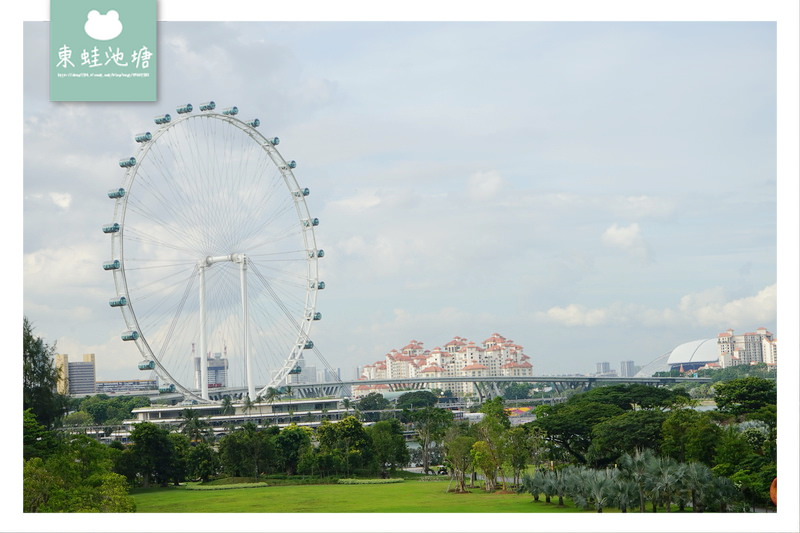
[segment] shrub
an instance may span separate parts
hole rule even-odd
[[[339,479],[337,483],[342,484],[354,485],[361,484],[382,484],[397,483],[405,481],[401,478],[373,479],[360,479],[346,478],[344,479]]]

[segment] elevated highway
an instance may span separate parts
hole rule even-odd
[[[354,386],[388,385],[390,391],[414,390],[428,388],[435,384],[460,382],[474,383],[481,399],[501,395],[502,384],[515,383],[538,383],[551,386],[559,393],[572,389],[587,390],[599,385],[620,384],[641,384],[653,386],[665,386],[680,383],[709,383],[711,378],[681,377],[608,377],[584,376],[529,376],[525,377],[497,376],[480,377],[397,378],[389,379],[339,381],[309,384],[289,384],[291,396],[298,398],[331,397],[350,397]],[[247,393],[246,387],[240,388],[224,388],[209,390],[210,398],[218,401],[228,395],[235,400],[244,398]]]

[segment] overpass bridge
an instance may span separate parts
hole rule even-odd
[[[306,384],[289,384],[291,396],[298,398],[350,397],[354,386],[388,385],[390,391],[401,391],[425,389],[435,384],[459,382],[469,382],[474,384],[481,400],[500,395],[504,384],[517,383],[538,383],[548,385],[560,394],[570,389],[587,390],[599,385],[622,384],[641,384],[653,386],[664,386],[680,383],[709,383],[711,378],[687,377],[610,377],[588,376],[500,376],[413,378],[403,378],[341,381]],[[243,399],[247,393],[245,386],[238,388],[222,388],[209,390],[209,396],[211,400],[219,401],[228,396],[235,400]]]

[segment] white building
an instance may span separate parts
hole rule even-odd
[[[717,340],[719,356],[719,363],[722,368],[739,365],[747,365],[761,363],[772,365],[777,365],[777,340],[772,333],[765,328],[761,327],[754,332],[750,332],[735,336],[733,328],[719,334]]]
[[[456,336],[442,347],[437,347],[432,350],[425,350],[422,342],[414,340],[400,350],[392,350],[382,359],[363,367],[360,379],[367,380],[431,377],[429,386],[461,396],[475,392],[471,382],[435,382],[435,378],[450,377],[533,376],[533,368],[529,356],[525,355],[522,347],[495,332],[479,346],[465,338]],[[386,386],[361,385],[353,388],[354,396],[359,397],[372,392],[384,392]]]

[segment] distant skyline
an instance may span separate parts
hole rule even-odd
[[[641,366],[682,343],[732,329],[777,328],[776,26],[772,23],[224,23],[166,22],[159,25],[160,78],[158,103],[52,103],[47,100],[46,24],[25,24],[24,311],[41,335],[66,354],[96,353],[98,379],[137,378],[138,353],[118,339],[124,324],[119,313],[106,305],[114,284],[100,266],[110,253],[109,239],[99,229],[112,218],[113,205],[104,194],[123,179],[116,162],[136,149],[131,135],[151,126],[151,117],[180,103],[213,100],[261,117],[264,134],[281,136],[281,153],[299,163],[294,175],[313,191],[307,204],[320,221],[316,239],[327,253],[319,268],[327,285],[317,303],[325,318],[311,329],[312,340],[331,366],[347,369],[371,362],[414,337],[434,343],[457,336],[475,338],[497,330],[525,347],[539,374],[591,372],[597,360],[633,360]],[[221,339],[212,339],[210,350],[221,351]]]

